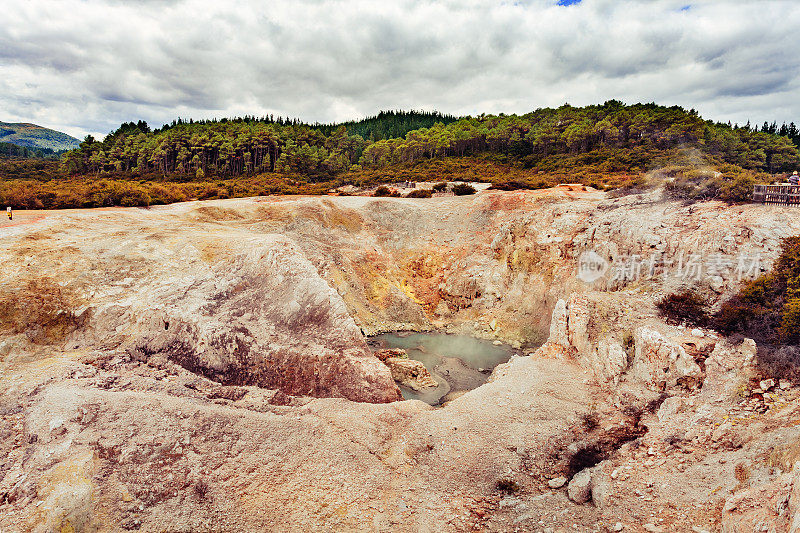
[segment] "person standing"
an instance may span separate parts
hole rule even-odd
[[[9,220],[12,220],[12,209],[9,205],[6,210]]]
[[[796,185],[800,184],[800,180],[798,176],[798,172],[794,171],[788,180],[790,185]]]

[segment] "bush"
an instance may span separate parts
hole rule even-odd
[[[453,186],[453,193],[456,195],[467,195],[474,194],[477,190],[469,184],[462,183],[458,183]]]
[[[550,186],[545,180],[537,180],[533,182],[525,182],[517,180],[510,180],[506,181],[494,182],[488,189],[508,191],[519,190],[532,190],[546,188]]]
[[[723,303],[713,317],[715,327],[725,333],[738,333],[762,342],[772,343],[797,344],[800,340],[800,235],[784,239],[781,253],[772,270],[749,282],[735,295]]]
[[[499,491],[507,493],[517,493],[520,489],[518,483],[514,480],[510,478],[501,478],[497,483],[496,487]]]
[[[703,326],[707,325],[709,319],[706,301],[694,291],[689,289],[686,289],[680,292],[671,294],[665,297],[655,304],[661,316],[671,322],[679,324],[683,323],[694,326]]]
[[[726,182],[720,189],[720,198],[725,201],[730,203],[739,202],[745,202],[751,200],[754,186],[757,182],[753,177],[747,174],[740,174],[730,181]]]
[[[379,186],[375,191],[373,195],[373,196],[378,197],[389,197],[394,196],[397,194],[385,186]]]
[[[415,189],[407,194],[405,197],[408,198],[432,198],[432,191],[429,189]]]
[[[589,411],[581,414],[580,417],[583,426],[588,432],[600,426],[600,422],[599,417],[596,410],[592,409]]]
[[[447,188],[447,182],[440,182],[435,184],[434,183],[432,190],[435,192],[444,192]]]

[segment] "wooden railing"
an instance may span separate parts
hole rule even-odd
[[[800,185],[794,185],[782,184],[780,185],[755,185],[753,193],[753,201],[765,203],[779,204],[800,205]]]

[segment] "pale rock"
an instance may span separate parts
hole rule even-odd
[[[775,383],[774,379],[769,378],[771,379],[767,379],[760,381],[759,386],[762,391],[766,392],[773,388],[775,384]]]
[[[594,372],[596,377],[605,381],[610,381],[616,384],[626,369],[628,364],[628,359],[627,354],[621,344],[615,341],[606,339],[601,339],[598,344],[597,350],[591,352],[581,359],[582,364],[589,367]]]
[[[436,388],[438,385],[422,362],[411,359],[395,357],[388,357],[384,362],[391,372],[392,378],[397,382],[414,390],[421,390],[427,388]]]
[[[757,353],[757,346],[754,340],[747,338],[745,338],[740,346],[739,350],[743,358],[742,366],[744,367],[752,365],[755,361]]]
[[[796,462],[791,473],[792,479],[791,478],[792,487],[788,503],[788,516],[790,521],[789,528],[789,533],[800,533],[800,462]]]
[[[704,335],[703,331],[701,329],[697,328],[693,328],[690,332],[691,335],[697,337],[703,337]]]
[[[609,501],[613,488],[611,480],[601,472],[599,468],[595,468],[592,474],[591,491],[591,501],[599,508],[605,507]]]
[[[702,371],[693,358],[689,356],[681,346],[672,343],[657,331],[644,327],[640,327],[635,330],[634,336],[635,342],[635,355],[630,371],[630,375],[654,390],[660,390],[663,383],[671,387],[676,385],[680,379],[698,379],[703,375]]]
[[[715,292],[719,294],[723,292],[725,285],[724,279],[720,276],[716,275],[709,278],[709,287]]]
[[[52,432],[60,428],[64,425],[64,420],[61,418],[54,418],[49,421],[48,428],[49,426],[49,431]]]
[[[756,485],[744,490],[736,492],[726,500],[722,510],[721,526],[724,533],[747,533],[755,531],[786,531],[793,533],[800,531],[796,526],[800,526],[800,521],[797,516],[796,506],[791,502],[796,494],[795,472],[777,477],[766,483]]]
[[[732,430],[733,426],[730,421],[726,420],[715,429],[712,434],[712,441],[718,442],[724,439],[728,434]]]
[[[19,335],[9,336],[1,340],[0,341],[0,362],[6,356],[23,351],[28,342],[27,336],[23,334],[17,334]]]
[[[725,341],[721,341],[716,343],[712,352],[705,362],[705,377],[701,391],[701,397],[713,401],[728,401],[732,398],[736,398],[742,388],[756,373],[754,362],[757,349],[755,342],[750,339],[745,339],[738,347]]]
[[[576,503],[581,504],[588,502],[592,496],[592,473],[591,469],[585,469],[573,476],[568,485],[568,496],[570,500]]]
[[[552,313],[548,342],[556,344],[566,348],[570,347],[568,335],[568,320],[567,307],[566,303],[563,299],[559,299],[556,303]]]
[[[374,357],[341,296],[319,274],[318,270],[290,238],[273,234],[249,238],[238,244],[241,251],[211,266],[204,264],[196,247],[186,245],[179,257],[157,267],[170,270],[188,269],[196,263],[187,282],[177,282],[156,297],[146,288],[133,287],[128,310],[129,318],[110,308],[101,309],[91,317],[96,342],[122,343],[133,358],[140,360],[168,360],[216,381],[280,389],[287,394],[323,397],[336,396],[366,402],[391,402],[402,398],[388,368]],[[120,324],[125,326],[121,333],[114,333]]]
[[[576,349],[578,354],[587,354],[591,349],[590,343],[588,337],[588,325],[590,317],[590,307],[589,300],[585,297],[573,293],[570,297],[568,308],[568,334],[569,344]]]
[[[45,512],[42,522],[47,531],[83,531],[90,519],[92,511],[92,491],[93,452],[87,450],[75,453],[65,461],[58,463],[43,476],[38,495],[44,502],[41,509]]]
[[[567,479],[562,476],[558,476],[560,477],[553,478],[551,479],[547,482],[549,487],[553,489],[558,489],[562,487],[567,483]]]
[[[789,380],[781,379],[779,381],[779,388],[782,390],[787,390],[791,388],[792,384]]]

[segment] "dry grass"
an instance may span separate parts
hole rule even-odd
[[[766,463],[768,467],[778,468],[784,472],[791,472],[796,462],[800,461],[800,443],[795,439],[790,439],[775,446],[766,458]]]

